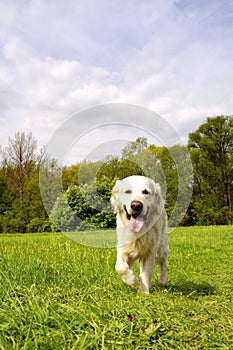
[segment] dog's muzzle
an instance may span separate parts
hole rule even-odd
[[[129,214],[125,205],[124,204],[124,208],[126,215],[127,219],[130,220],[131,218],[131,216],[135,219],[140,216],[145,220],[148,214],[148,209],[146,214],[142,216],[140,215],[142,212],[143,208],[143,204],[139,201],[133,201],[131,204],[132,214]]]

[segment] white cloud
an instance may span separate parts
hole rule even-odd
[[[88,66],[76,61],[58,59],[50,57],[43,59],[34,56],[28,47],[17,38],[10,38],[4,47],[3,51],[4,57],[8,64],[1,67],[4,72],[5,80],[2,84],[6,90],[6,102],[9,108],[5,108],[5,117],[9,119],[15,112],[14,117],[20,122],[13,125],[17,127],[29,129],[40,129],[41,134],[50,132],[55,131],[57,126],[69,115],[90,106],[108,102],[117,98],[119,93],[117,87],[112,82],[115,75],[101,68]],[[12,67],[14,68],[14,75],[11,75]],[[10,82],[6,87],[7,77]]]
[[[33,0],[29,1],[10,1],[6,6],[1,2],[0,38],[3,49],[0,58],[0,81],[1,143],[6,143],[8,137],[18,130],[32,130],[41,143],[46,143],[59,124],[72,114],[95,105],[113,102],[132,103],[150,108],[164,117],[176,127],[181,136],[187,139],[188,132],[199,126],[206,116],[218,114],[232,114],[233,106],[232,82],[233,78],[232,48],[233,26],[233,5],[224,0],[220,3],[216,0],[210,2],[174,0],[148,1],[108,1],[104,0],[92,1],[58,1]]]

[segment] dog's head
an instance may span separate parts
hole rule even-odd
[[[159,216],[161,212],[164,205],[164,202],[162,198],[160,186],[151,179],[143,176],[131,176],[122,180],[118,180],[115,185],[112,191],[111,203],[114,209],[114,212],[119,214],[121,218],[125,225],[129,225],[131,231],[136,233],[140,232],[145,223],[152,220],[152,217]]]

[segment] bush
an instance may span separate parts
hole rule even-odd
[[[3,233],[4,231],[4,217],[2,216],[0,216],[0,233]]]
[[[110,228],[115,227],[115,214],[113,214],[110,202],[111,191],[113,186],[115,183],[115,179],[108,179],[104,177],[96,183],[86,184],[81,186],[71,185],[63,195],[57,199],[52,210],[50,217],[53,223],[53,230],[55,231],[59,230],[67,232],[67,231],[82,230],[92,230],[96,228]]]
[[[43,232],[51,232],[52,230],[51,224],[52,226],[52,224],[48,219],[44,218],[35,218],[31,220],[29,224],[27,224],[26,231],[26,232],[30,233]]]
[[[21,219],[23,218],[10,218],[7,216],[6,215],[3,219],[2,224],[2,232],[5,233],[25,233],[26,231],[26,223]]]
[[[78,226],[79,222],[78,218],[77,217],[74,212],[69,205],[64,195],[63,195],[59,197],[58,197],[55,203],[50,215],[50,219],[52,220],[52,229],[54,232],[63,231],[65,232],[74,231],[77,226]]]

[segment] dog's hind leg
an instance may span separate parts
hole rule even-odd
[[[167,256],[169,252],[169,250],[167,242],[167,236],[165,236],[165,238],[162,242],[157,253],[156,262],[160,267],[160,273],[158,281],[159,285],[164,287],[167,283],[166,274],[166,264]]]
[[[160,259],[159,263],[160,267],[160,274],[158,282],[159,282],[159,285],[163,287],[166,286],[167,282],[166,277],[166,256],[165,256],[161,258]]]

